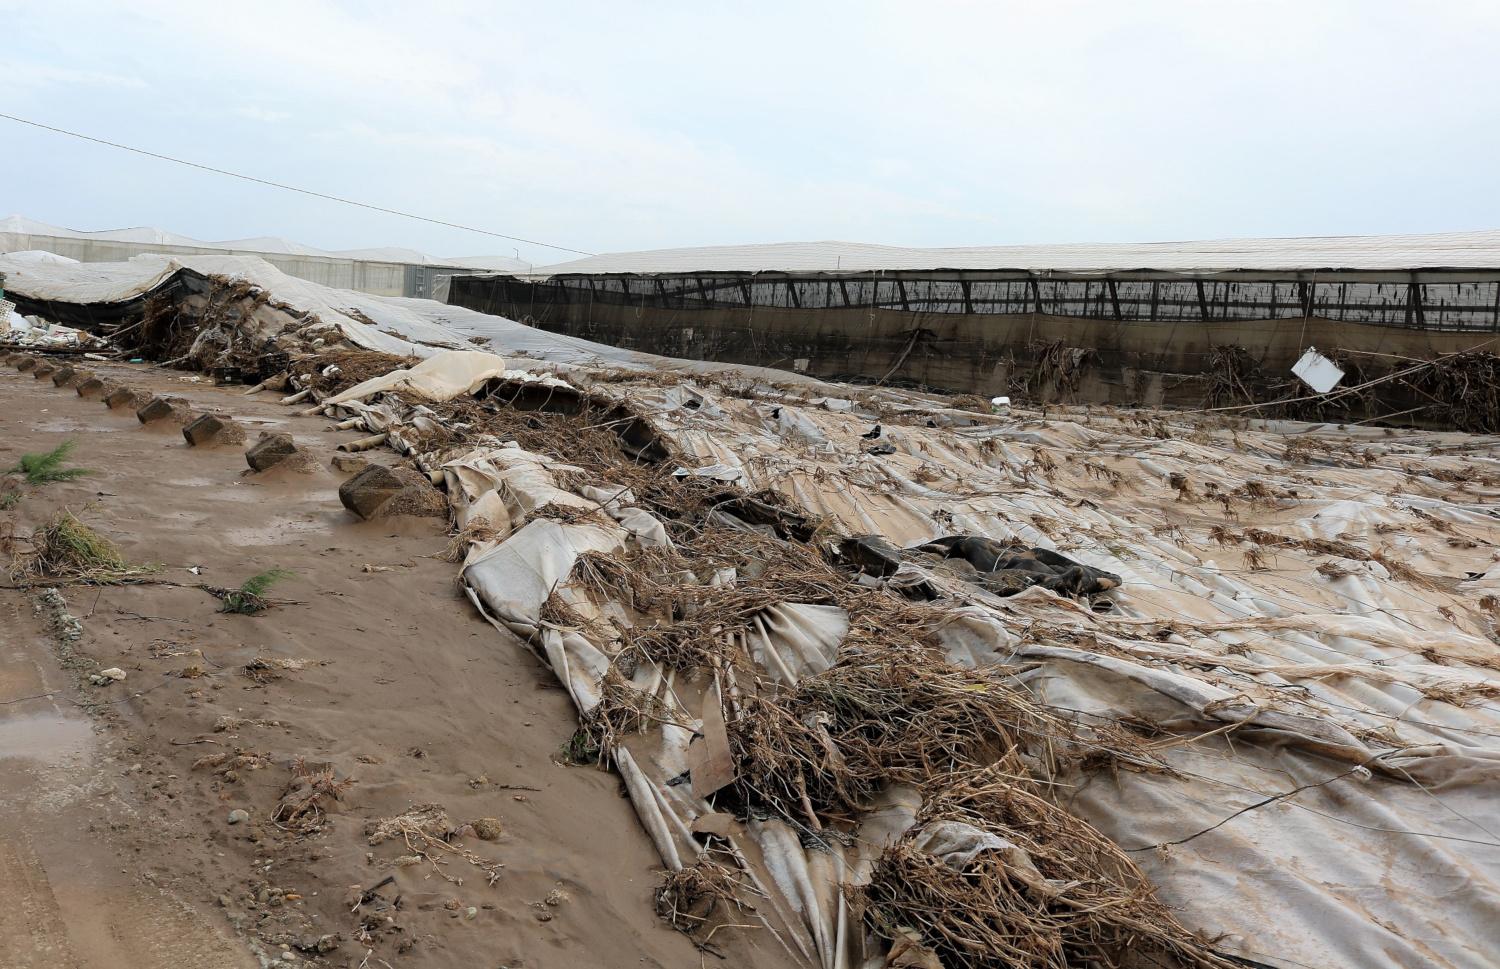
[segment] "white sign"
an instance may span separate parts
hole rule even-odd
[[[1345,372],[1330,359],[1311,346],[1293,367],[1292,372],[1313,390],[1321,394],[1330,392],[1345,377]]]

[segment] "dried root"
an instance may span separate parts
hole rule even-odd
[[[292,765],[293,776],[276,807],[272,820],[298,834],[307,834],[319,830],[330,805],[339,800],[355,781],[347,778],[339,779],[330,765],[310,768],[302,758],[297,758]]]
[[[655,892],[655,909],[658,916],[686,934],[702,938],[712,926],[728,921],[739,921],[738,915],[746,907],[741,900],[748,887],[738,870],[705,857],[694,864],[666,874]]]
[[[436,873],[451,884],[463,885],[463,878],[447,871],[446,860],[455,857],[482,871],[491,885],[497,880],[503,867],[501,863],[485,859],[467,848],[451,843],[455,833],[447,814],[440,804],[427,804],[414,807],[403,813],[390,818],[367,821],[365,828],[367,842],[373,846],[392,840],[401,840],[411,854],[428,862]]]

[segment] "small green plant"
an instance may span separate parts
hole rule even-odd
[[[294,577],[294,573],[286,569],[274,568],[253,576],[243,582],[238,589],[225,591],[220,596],[222,603],[219,612],[252,615],[268,609],[271,604],[265,597],[272,586],[281,581]]]
[[[586,728],[579,728],[564,743],[559,752],[559,757],[563,763],[570,765],[596,765],[600,762],[602,751],[597,739]]]
[[[0,510],[10,510],[18,505],[22,497],[20,493],[16,492],[7,492],[0,496]]]
[[[90,469],[62,466],[76,446],[76,441],[68,440],[63,442],[50,452],[23,454],[18,465],[8,470],[12,473],[22,474],[30,484],[39,485],[53,482],[73,480],[93,473]]]

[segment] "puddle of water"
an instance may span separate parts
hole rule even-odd
[[[216,501],[249,503],[263,500],[263,496],[259,495],[251,488],[242,486],[238,481],[225,481],[210,477],[191,477],[175,478],[162,482],[166,486],[189,488],[216,488],[214,497]],[[176,516],[190,520],[205,520],[211,516],[208,512],[200,515],[183,513]]]
[[[0,719],[0,760],[13,758],[55,763],[82,752],[94,742],[94,734],[90,722],[83,718],[51,712]]]
[[[55,420],[40,422],[32,425],[32,430],[46,432],[72,432],[97,430],[97,425],[92,423],[70,418],[64,418]]]
[[[327,523],[321,520],[284,518],[274,520],[261,527],[239,527],[227,528],[221,533],[224,541],[231,545],[271,545],[280,544],[298,535],[322,531],[327,528]]]
[[[219,484],[214,478],[206,477],[188,477],[167,480],[163,483],[170,486],[193,487],[210,487]]]

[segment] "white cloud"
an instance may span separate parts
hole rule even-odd
[[[139,90],[148,86],[143,78],[87,69],[79,69],[53,64],[7,60],[0,63],[0,72],[5,78],[7,84],[24,89],[54,87],[106,87]]]
[[[1401,0],[1250,0],[1229,6],[1180,0],[932,3],[764,1],[754,15],[684,0],[643,7],[601,2],[548,6],[437,0],[420,8],[277,0],[237,9],[180,0],[144,0],[127,8],[65,0],[11,11],[12,48],[47,66],[20,99],[37,119],[332,193],[588,249],[836,237],[925,245],[1449,229],[1500,224],[1489,161],[1500,148],[1500,62],[1487,49],[1500,24],[1500,5],[1476,1],[1414,6]],[[96,224],[151,223],[208,236],[288,235],[328,248],[394,243],[450,253],[492,247],[482,239],[227,182],[184,180],[150,162],[88,160]],[[77,192],[13,149],[0,162],[0,174],[42,219],[79,202]],[[26,139],[22,151],[67,152],[67,145]]]
[[[241,117],[251,120],[272,124],[280,123],[292,117],[290,113],[252,105],[236,108],[235,113]]]

